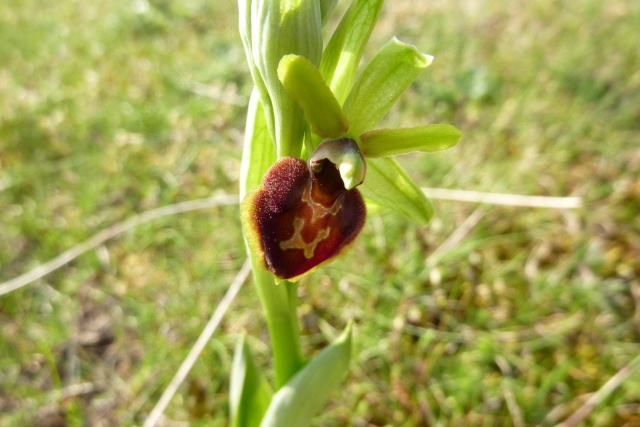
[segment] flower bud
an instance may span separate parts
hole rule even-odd
[[[249,27],[241,30],[245,43],[245,49],[251,65],[253,78],[260,90],[261,100],[265,110],[266,118],[271,135],[275,142],[278,157],[289,156],[300,157],[305,126],[304,115],[301,109],[285,91],[278,77],[277,69],[282,56],[289,54],[296,54],[304,57],[317,66],[320,60],[322,49],[321,14],[320,6],[317,0],[295,0],[285,1],[263,0],[240,0],[244,5],[240,10],[245,12],[245,22],[241,21],[241,25]]]

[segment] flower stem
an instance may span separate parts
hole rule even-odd
[[[271,338],[275,373],[276,389],[278,389],[289,381],[298,371],[305,364],[300,347],[300,335],[297,314],[297,284],[292,282],[284,281],[276,286],[273,275],[259,267],[254,257],[252,256],[253,275],[256,286],[265,314]]]

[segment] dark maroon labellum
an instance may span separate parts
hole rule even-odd
[[[327,159],[315,161],[312,171],[303,160],[287,157],[276,162],[264,176],[262,185],[248,193],[242,204],[242,218],[248,240],[253,250],[261,253],[265,267],[280,279],[295,279],[326,261],[335,257],[354,240],[364,225],[366,214],[364,202],[357,189],[346,190],[336,165]]]

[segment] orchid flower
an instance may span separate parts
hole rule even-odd
[[[461,134],[450,125],[430,125],[400,129],[375,129],[378,123],[398,98],[431,62],[433,58],[394,38],[385,45],[356,78],[356,72],[366,43],[375,25],[384,0],[354,0],[325,46],[322,28],[337,0],[239,0],[240,32],[255,86],[249,104],[240,179],[241,218],[256,287],[269,328],[275,375],[273,387],[255,364],[246,340],[238,343],[231,374],[230,411],[233,427],[307,426],[312,416],[322,408],[347,374],[351,357],[351,327],[349,322],[340,336],[309,360],[302,355],[297,312],[297,279],[335,258],[354,242],[366,220],[366,205],[371,203],[395,210],[423,225],[434,215],[430,201],[391,156],[417,151],[430,152],[445,149],[456,144]]]
[[[280,279],[295,280],[320,265],[338,256],[357,236],[365,221],[365,204],[356,186],[361,184],[366,196],[375,202],[401,212],[423,224],[430,220],[433,210],[427,198],[396,162],[386,157],[416,151],[431,152],[449,148],[458,141],[460,133],[451,125],[433,125],[400,129],[372,129],[419,73],[431,63],[433,57],[419,53],[416,49],[393,38],[378,54],[365,70],[347,95],[343,108],[318,69],[304,56],[290,54],[283,57],[278,66],[278,77],[284,89],[302,109],[311,131],[305,138],[305,147],[313,152],[306,163],[299,158],[285,156],[278,160],[266,173],[261,185],[247,194],[242,205],[243,226],[251,249],[260,255],[261,265]]]

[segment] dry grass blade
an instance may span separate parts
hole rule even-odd
[[[196,342],[166,389],[158,402],[144,423],[144,427],[152,427],[156,425],[170,401],[184,380],[207,343],[215,331],[231,303],[238,293],[243,283],[248,276],[251,269],[251,264],[247,259],[234,279],[227,292],[216,309]]]
[[[97,247],[106,241],[147,222],[167,216],[219,206],[238,204],[238,195],[221,195],[208,198],[183,202],[150,210],[119,223],[113,225],[106,229],[101,231],[89,239],[64,252],[49,262],[39,266],[28,272],[6,282],[0,284],[0,296],[16,290],[37,280],[63,266],[84,253]]]
[[[422,188],[423,192],[429,197],[435,199],[499,205],[540,208],[563,209],[575,209],[582,206],[582,197],[562,197],[530,196],[513,194],[482,192],[452,189],[430,188]]]
[[[598,391],[593,394],[565,421],[555,426],[557,427],[574,427],[578,425],[588,418],[595,408],[612,393],[628,378],[640,367],[640,355],[634,358],[631,362],[622,368],[601,387]]]
[[[429,266],[434,266],[440,259],[444,255],[458,244],[469,234],[482,218],[485,213],[483,207],[479,207],[468,217],[465,220],[439,247],[435,249],[428,259]]]
[[[208,198],[184,202],[151,210],[114,225],[98,233],[86,241],[71,248],[49,262],[6,282],[0,284],[0,296],[9,293],[37,280],[65,265],[82,254],[97,247],[106,241],[134,228],[139,225],[162,217],[191,211],[238,203],[238,195],[222,195]],[[574,209],[582,206],[582,199],[578,197],[551,197],[479,192],[472,191],[431,188],[421,188],[427,196],[436,199],[488,204],[543,208],[564,209]]]
[[[501,355],[496,355],[495,361],[503,375],[502,387],[502,391],[514,427],[524,427],[525,425],[521,409],[518,404],[517,400],[513,391],[511,383],[513,375],[511,368],[505,357]]]

